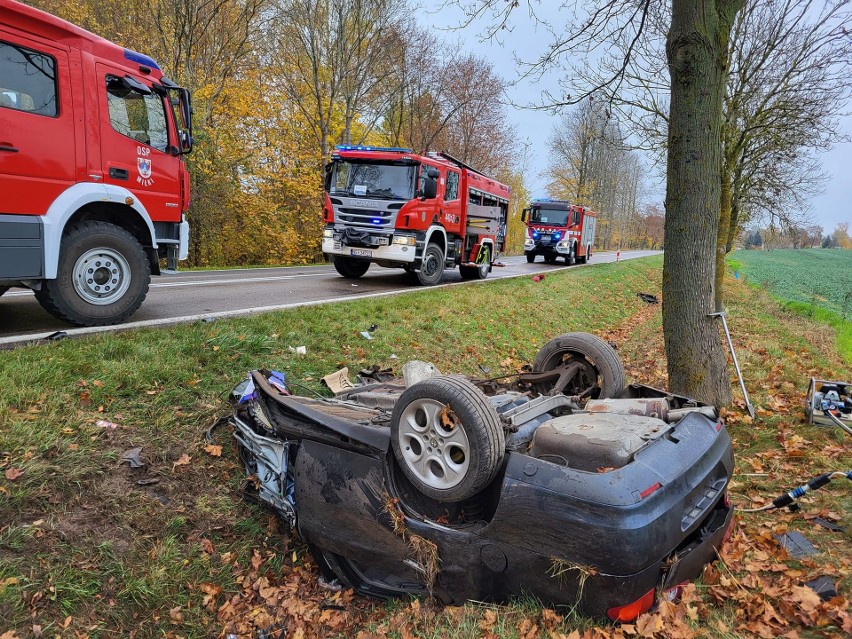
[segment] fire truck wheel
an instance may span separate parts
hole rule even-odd
[[[567,265],[575,265],[576,263],[576,247],[573,247],[570,252],[568,256],[566,256],[565,260]]]
[[[551,340],[544,345],[535,358],[532,367],[534,373],[550,371],[565,365],[568,372],[568,366],[575,363],[579,364],[574,375],[563,390],[564,395],[583,395],[588,399],[613,397],[623,390],[625,383],[625,372],[620,358],[614,348],[597,336],[586,333],[576,332],[561,335]],[[547,394],[552,391],[556,380],[534,385],[534,390],[542,394]]]
[[[61,242],[57,278],[45,281],[36,296],[41,305],[54,316],[70,323],[83,326],[101,326],[119,323],[136,311],[146,297],[150,281],[150,264],[139,241],[125,229],[109,223],[90,221],[76,224],[67,229]]]
[[[394,455],[405,475],[420,492],[429,497],[444,502],[458,502],[477,494],[492,482],[499,468],[505,451],[505,434],[499,417],[485,395],[468,380],[457,376],[439,376],[426,379],[406,389],[395,404],[391,421],[391,442]]]
[[[528,252],[530,253],[526,253],[526,259],[528,263],[532,263],[535,261],[536,255],[534,252]]]
[[[459,270],[463,280],[482,280],[486,279],[491,269],[490,262],[490,247],[484,244],[480,257],[480,261],[478,266],[460,266]]]
[[[441,280],[444,272],[444,253],[438,245],[430,243],[426,248],[423,255],[421,265],[418,274],[418,279],[421,284],[425,286],[430,286],[438,284]]]
[[[334,256],[333,261],[334,266],[337,272],[344,277],[352,279],[357,279],[364,275],[370,267],[370,261],[360,260],[339,256]]]

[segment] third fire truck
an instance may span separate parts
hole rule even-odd
[[[402,268],[423,285],[440,283],[445,269],[458,266],[463,279],[485,279],[504,246],[510,193],[509,188],[444,153],[416,154],[409,149],[339,146],[327,167],[322,250],[332,260],[337,271],[346,278],[358,278],[365,274],[372,263],[385,267]]]
[[[528,263],[533,263],[537,255],[542,255],[546,263],[555,263],[560,256],[570,265],[587,262],[591,257],[595,234],[596,214],[587,209],[564,200],[546,199],[532,200],[530,207],[523,210],[522,219],[527,225],[524,251]]]

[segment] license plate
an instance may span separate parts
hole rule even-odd
[[[372,257],[372,251],[364,249],[356,249],[352,248],[354,249],[350,249],[350,255],[358,257]]]

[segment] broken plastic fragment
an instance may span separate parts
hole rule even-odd
[[[307,351],[305,346],[300,346],[294,347],[290,346],[289,349],[290,352],[299,355],[306,355]]]
[[[95,423],[97,427],[113,430],[117,428],[119,424],[106,420],[99,420]]]
[[[335,394],[337,394],[345,390],[354,388],[354,386],[348,378],[349,371],[347,366],[335,372],[327,375],[321,379],[322,384],[326,386]]]
[[[120,463],[128,462],[131,468],[142,468],[145,464],[141,460],[140,456],[142,451],[141,446],[136,448],[128,449],[122,455],[120,459]]]
[[[272,370],[268,378],[269,383],[283,394],[290,395],[290,393],[286,386],[286,376],[283,372]]]
[[[372,340],[373,338],[369,331],[361,331],[360,333],[365,339]]]
[[[236,396],[239,392],[237,404],[241,404],[247,402],[255,398],[256,396],[254,383],[250,372],[248,378],[234,389],[232,394]]]

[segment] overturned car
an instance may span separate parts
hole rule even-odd
[[[530,371],[507,378],[483,380],[420,373],[412,379],[363,384],[331,398],[292,396],[281,374],[254,371],[233,416],[240,452],[253,490],[300,534],[326,576],[369,596],[390,597],[408,593],[433,595],[442,602],[499,601],[525,593],[551,605],[577,607],[581,612],[627,622],[650,608],[659,596],[672,597],[712,559],[733,524],[727,489],[733,466],[731,442],[715,408],[644,386],[625,386],[623,367],[615,351],[603,340],[585,333],[570,333],[551,340],[537,355]]]

